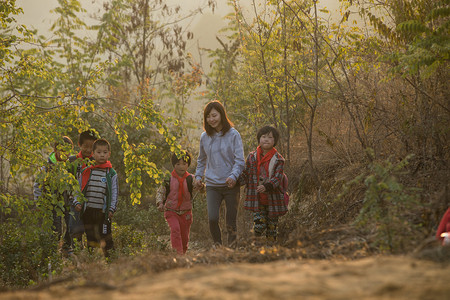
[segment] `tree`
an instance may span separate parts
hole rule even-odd
[[[298,11],[307,11],[312,4],[308,2],[301,5],[294,2],[288,4],[282,1],[267,1],[259,13],[255,7],[254,22],[250,23],[245,19],[236,2],[232,3],[235,10],[234,19],[230,26],[231,31],[239,32],[232,38],[239,37],[239,55],[230,55],[226,53],[213,53],[217,58],[214,65],[235,66],[235,70],[223,68],[221,73],[211,73],[217,78],[213,87],[226,83],[228,87],[219,89],[222,98],[226,96],[225,91],[235,90],[236,92],[226,98],[228,102],[233,102],[235,107],[239,107],[243,122],[254,124],[255,129],[264,124],[270,123],[279,128],[282,133],[281,151],[285,153],[288,163],[290,158],[290,136],[296,132],[295,121],[303,130],[307,138],[310,167],[314,170],[312,159],[312,141],[315,115],[317,107],[321,102],[319,98],[320,89],[318,80],[321,66],[317,57],[316,63],[312,64],[314,49],[318,42],[314,44],[314,27],[308,14],[298,13]],[[234,65],[225,60],[236,56]],[[226,80],[225,78],[235,78],[234,71],[240,80]]]
[[[381,83],[388,88],[380,89],[373,98],[377,99],[381,97],[394,100],[389,102],[377,101],[380,106],[373,106],[373,102],[363,103],[370,108],[370,128],[377,128],[373,120],[383,118],[383,124],[379,127],[388,132],[385,136],[394,136],[400,142],[405,153],[417,153],[417,158],[427,160],[433,157],[442,160],[445,156],[444,144],[448,138],[444,124],[448,123],[449,115],[447,89],[448,42],[448,3],[444,1],[398,1],[386,2],[380,5],[374,1],[344,1],[349,5],[347,10],[349,14],[352,7],[357,9],[360,15],[372,26],[372,30],[366,39],[376,46],[377,69],[371,69],[375,72],[384,71],[386,81]],[[383,112],[394,110],[399,112],[391,115]],[[379,153],[377,149],[380,144],[378,140],[374,148]]]
[[[155,96],[159,87],[163,82],[165,74],[172,72],[183,72],[186,48],[186,41],[193,38],[193,34],[180,25],[182,20],[190,18],[206,7],[202,7],[184,16],[180,16],[180,6],[170,6],[162,0],[155,1],[143,0],[136,1],[124,0],[115,0],[104,6],[105,10],[104,14],[100,17],[99,32],[98,40],[102,47],[102,51],[113,65],[107,71],[109,84],[116,87],[120,86],[124,90],[123,95],[131,94],[132,86],[137,85],[140,90],[138,98],[146,95]],[[214,4],[211,0],[205,5],[214,8]],[[129,101],[139,101],[139,99],[130,99]]]
[[[59,5],[54,11],[58,17],[52,29],[57,38],[49,41],[15,23],[14,15],[22,12],[12,0],[0,3],[2,42],[0,46],[1,94],[0,108],[1,122],[0,152],[1,156],[0,227],[0,270],[2,283],[25,285],[47,276],[49,263],[57,272],[61,257],[57,253],[56,241],[52,238],[49,215],[54,207],[63,207],[50,193],[36,202],[31,200],[26,186],[32,186],[34,175],[47,177],[53,191],[71,189],[80,196],[80,189],[74,177],[67,172],[68,164],[61,164],[46,173],[38,171],[45,161],[52,144],[66,134],[76,140],[79,132],[93,127],[102,132],[102,136],[115,137],[121,147],[113,149],[118,152],[117,167],[121,167],[123,161],[124,179],[130,186],[130,204],[140,203],[143,174],[158,185],[163,175],[160,144],[172,152],[179,152],[181,147],[159,110],[154,107],[151,93],[143,92],[152,90],[146,77],[142,90],[131,98],[139,100],[131,105],[116,98],[105,97],[97,92],[111,79],[105,69],[113,65],[101,62],[101,37],[92,43],[85,37],[77,35],[77,30],[99,30],[99,35],[105,34],[99,28],[86,26],[78,14],[84,12],[79,2],[74,0],[69,1],[59,0]],[[114,107],[115,111],[109,110],[107,106]]]

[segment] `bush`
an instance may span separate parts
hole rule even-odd
[[[117,223],[113,223],[113,238],[115,246],[116,252],[121,254],[131,256],[143,252],[147,250],[163,250],[168,249],[169,245],[165,242],[158,238],[158,236],[154,233],[147,234],[143,231],[135,229],[132,225],[118,225]]]
[[[32,225],[28,223],[18,226],[16,220],[10,220],[9,222],[3,223],[0,227],[0,286],[19,286],[24,287],[32,283],[37,282],[57,273],[61,270],[61,257],[57,251],[58,245],[53,232],[43,231],[41,227]]]
[[[158,211],[155,205],[151,205],[148,207],[141,205],[130,205],[125,201],[120,201],[118,209],[113,220],[113,227],[112,231],[116,252],[126,255],[132,255],[147,250],[163,250],[169,247],[167,243],[159,237],[169,235],[169,230],[162,213]]]
[[[363,201],[362,207],[355,221],[356,226],[363,229],[375,229],[375,235],[373,246],[377,247],[381,250],[387,250],[393,253],[401,248],[414,233],[414,228],[416,225],[411,222],[404,213],[421,204],[417,200],[417,188],[407,188],[398,182],[397,178],[401,171],[408,163],[409,156],[397,164],[392,163],[389,159],[379,163],[375,162],[369,165],[369,171],[360,175],[346,185],[345,191],[351,186],[363,182],[366,188]]]
[[[153,234],[156,235],[167,235],[169,231],[165,221],[163,213],[159,212],[155,205],[150,205],[148,208],[141,205],[133,205],[129,204],[125,201],[119,201],[119,205],[117,211],[114,216],[113,221],[117,223],[119,226],[130,225],[136,230],[142,231],[149,235]]]

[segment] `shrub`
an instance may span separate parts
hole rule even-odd
[[[58,245],[53,232],[44,231],[41,227],[28,224],[23,224],[18,226],[14,219],[9,222],[3,223],[0,227],[0,285],[5,286],[19,286],[24,287],[34,282],[38,282],[61,270],[61,257],[57,251]]]
[[[146,250],[164,250],[168,248],[168,244],[163,241],[154,233],[147,234],[143,231],[135,229],[132,225],[118,225],[117,223],[113,223],[113,238],[115,246],[116,252],[125,255],[131,256],[142,252]]]
[[[380,247],[380,250],[387,250],[393,252],[401,248],[406,240],[411,237],[415,225],[410,222],[404,212],[411,211],[413,206],[418,206],[417,195],[418,188],[408,188],[399,183],[397,178],[401,171],[407,164],[411,156],[409,156],[398,163],[393,163],[388,159],[379,163],[375,162],[369,165],[368,172],[362,174],[357,177],[346,185],[344,191],[348,191],[350,186],[363,182],[366,188],[363,201],[362,207],[354,223],[358,227],[364,229],[375,228],[375,238],[372,246]]]

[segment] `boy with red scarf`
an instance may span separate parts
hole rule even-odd
[[[93,145],[93,152],[94,164],[85,168],[81,173],[79,180],[81,186],[81,190],[87,200],[84,204],[84,209],[81,217],[84,224],[89,249],[96,247],[101,247],[104,253],[105,257],[109,257],[109,250],[114,248],[111,231],[111,220],[117,207],[118,195],[118,180],[116,171],[113,169],[109,159],[111,152],[109,142],[104,139],[97,139]],[[81,203],[75,198],[74,205],[76,210],[81,212],[82,208]]]
[[[276,241],[277,235],[277,231],[278,217],[284,215],[287,211],[287,207],[284,200],[284,194],[281,185],[283,178],[284,159],[277,151],[274,147],[277,143],[279,138],[279,133],[277,129],[271,126],[264,126],[257,132],[257,140],[259,144],[256,150],[249,154],[246,161],[246,167],[240,178],[241,184],[246,184],[246,198],[244,202],[244,208],[254,212],[254,230],[255,236],[262,236],[265,231],[267,240],[271,243]]]
[[[92,130],[88,130],[83,132],[79,136],[78,141],[78,145],[80,149],[79,153],[75,155],[69,156],[69,161],[73,163],[73,167],[72,173],[78,180],[81,175],[81,171],[86,167],[87,160],[93,160],[92,156],[92,152],[93,144],[97,138],[96,133]],[[84,226],[81,220],[80,212],[76,211],[73,204],[71,207],[71,213],[73,214],[70,218],[69,222],[69,226],[70,234],[72,239],[77,239],[81,248],[83,247],[82,240],[82,236],[84,232]]]
[[[191,162],[191,156],[186,150],[182,155],[178,156],[174,153],[172,154],[171,161],[174,168],[171,174],[170,181],[163,185],[158,189],[156,199],[159,211],[164,211],[164,216],[170,228],[171,233],[170,235],[172,247],[180,255],[186,254],[188,247],[190,228],[193,221],[192,210],[192,203],[191,194],[193,187],[193,175],[187,172],[187,170]]]

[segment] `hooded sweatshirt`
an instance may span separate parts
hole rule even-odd
[[[205,180],[207,186],[223,187],[227,186],[225,182],[228,177],[233,178],[236,182],[245,167],[245,164],[243,146],[240,134],[236,129],[231,128],[228,132],[223,135],[222,132],[217,132],[210,136],[205,132],[202,133],[200,140],[200,147],[195,176],[197,180],[201,179],[204,174]]]

